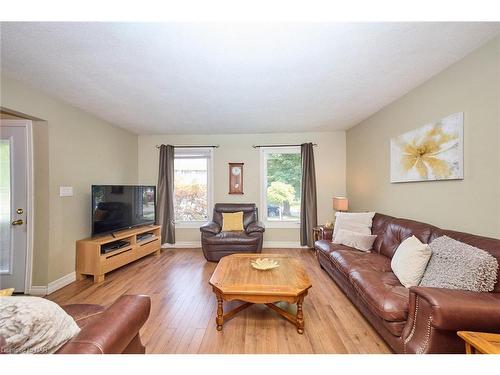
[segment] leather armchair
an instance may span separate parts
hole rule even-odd
[[[213,215],[213,221],[200,226],[202,247],[205,258],[209,261],[218,261],[224,256],[236,253],[261,253],[262,249],[263,235],[265,229],[262,223],[258,222],[258,214],[256,204],[227,204],[217,203],[214,208]],[[222,213],[231,213],[243,211],[243,221],[244,231],[236,232],[222,232]]]

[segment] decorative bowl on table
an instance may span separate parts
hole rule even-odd
[[[266,258],[258,258],[256,259],[251,261],[250,263],[252,267],[258,270],[268,270],[273,269],[279,267],[279,265],[278,261],[272,259]]]

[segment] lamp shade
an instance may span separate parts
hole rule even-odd
[[[337,211],[347,211],[348,209],[348,199],[345,197],[333,197],[333,209]]]

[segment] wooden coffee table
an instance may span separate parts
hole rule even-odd
[[[224,321],[253,304],[264,304],[295,325],[299,334],[304,332],[304,321],[302,305],[308,290],[312,286],[307,274],[297,259],[291,256],[275,254],[234,254],[222,258],[218,264],[209,282],[217,298],[218,305],[216,318],[217,330],[222,330]],[[279,261],[279,267],[274,269],[264,271],[255,269],[250,264],[251,260],[259,258],[271,258]],[[293,315],[274,304],[276,302],[286,302],[297,305],[297,314]],[[234,300],[244,301],[243,304],[224,314],[223,309],[223,301],[231,301]]]

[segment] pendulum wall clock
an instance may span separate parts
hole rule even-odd
[[[243,194],[243,163],[229,163],[229,194]]]

